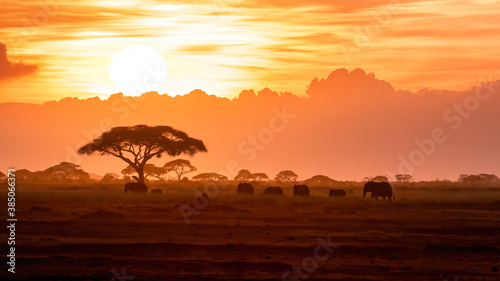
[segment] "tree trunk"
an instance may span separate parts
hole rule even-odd
[[[142,166],[138,166],[137,169],[136,168],[139,178],[138,182],[140,183],[144,183],[145,182],[144,171],[144,167]]]

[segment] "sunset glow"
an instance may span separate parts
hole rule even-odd
[[[154,280],[182,281],[293,280],[498,280],[500,198],[500,0],[25,0],[3,0],[0,22],[0,180],[3,214],[8,225],[0,234],[4,258],[1,280]]]
[[[494,12],[500,8],[500,1],[452,1],[325,1],[321,0],[309,1],[197,1],[186,4],[175,1],[168,2],[114,1],[65,1],[46,0],[34,5],[29,1],[7,1],[0,24],[0,35],[8,51],[8,60],[12,63],[21,62],[36,66],[36,70],[6,79],[2,83],[1,102],[42,102],[69,96],[84,98],[95,96],[103,98],[120,91],[106,73],[114,56],[119,50],[134,44],[146,45],[158,51],[169,64],[169,76],[159,91],[173,96],[186,94],[195,89],[202,89],[210,94],[233,97],[248,88],[259,89],[267,87],[277,91],[289,91],[297,95],[305,95],[305,85],[315,77],[325,76],[336,68],[362,68],[393,84],[395,88],[408,90],[431,89],[464,90],[477,83],[477,76],[493,73],[499,64],[499,40],[500,25]]]

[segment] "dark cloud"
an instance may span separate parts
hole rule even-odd
[[[11,79],[15,79],[34,73],[38,69],[37,65],[30,64],[26,64],[22,62],[9,62],[7,55],[7,50],[6,45],[0,42],[0,81]]]

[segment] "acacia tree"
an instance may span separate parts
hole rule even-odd
[[[396,177],[397,182],[401,182],[405,183],[410,182],[414,179],[413,178],[411,175],[407,174],[397,174],[396,176],[395,174],[395,179]]]
[[[144,167],[144,177],[146,178],[150,176],[151,176],[158,179],[159,180],[163,180],[162,175],[166,174],[166,172],[162,167],[158,167],[153,164],[146,164]],[[130,164],[126,168],[121,171],[121,173],[125,176],[129,176],[137,172],[136,171]]]
[[[129,127],[115,127],[104,133],[98,138],[83,146],[78,151],[79,154],[83,154],[90,155],[95,153],[101,155],[111,155],[121,159],[134,168],[139,176],[135,179],[140,183],[144,183],[144,168],[148,161],[155,157],[160,158],[165,155],[174,157],[182,154],[186,154],[191,156],[199,152],[206,152],[207,150],[203,142],[200,140],[189,137],[186,133],[175,129],[169,126],[156,126],[152,127],[145,125],[137,125]]]
[[[237,181],[249,181],[254,180],[254,178],[253,174],[249,171],[245,169],[241,169],[235,177],[234,180]]]
[[[336,183],[336,181],[327,176],[323,175],[316,175],[308,179],[303,182],[310,184],[332,184]]]
[[[363,182],[368,182],[372,181],[377,182],[389,182],[389,180],[387,176],[378,175],[378,176],[373,177],[369,176],[362,179]]]
[[[101,182],[111,182],[119,180],[119,176],[115,173],[106,173],[101,180]]]
[[[213,173],[202,173],[198,175],[192,177],[193,180],[206,181],[223,181],[228,180],[228,177],[217,173],[211,172]]]
[[[81,169],[79,165],[73,163],[67,162],[61,162],[61,163],[48,168],[45,170],[40,172],[36,172],[36,176],[37,176],[39,180],[49,180],[70,181],[83,181],[90,180],[89,174]]]
[[[299,176],[292,171],[290,170],[286,170],[280,172],[276,175],[275,180],[279,182],[290,182],[297,181],[298,177]]]
[[[197,170],[197,168],[191,164],[189,160],[181,159],[177,159],[166,163],[163,167],[163,168],[167,173],[172,171],[177,175],[179,182],[181,179],[182,175],[192,172]]]
[[[252,175],[255,181],[265,181],[269,180],[269,177],[264,173],[253,173]]]

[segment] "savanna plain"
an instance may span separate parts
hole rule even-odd
[[[498,269],[500,257],[500,186],[471,186],[454,183],[411,183],[394,185],[396,199],[391,204],[386,200],[374,200],[362,195],[363,183],[344,182],[337,186],[347,191],[347,197],[328,197],[329,186],[310,186],[311,197],[296,197],[292,195],[293,185],[281,185],[286,196],[259,195],[270,183],[255,184],[256,195],[236,194],[236,182],[217,183],[185,182],[153,183],[147,188],[163,190],[163,194],[123,194],[123,184],[42,184],[18,182],[16,198],[17,217],[16,236],[16,275],[1,274],[1,280],[357,280],[500,280]],[[204,190],[209,194],[210,202],[196,202]],[[1,237],[1,245],[7,245],[7,236],[5,232]]]

